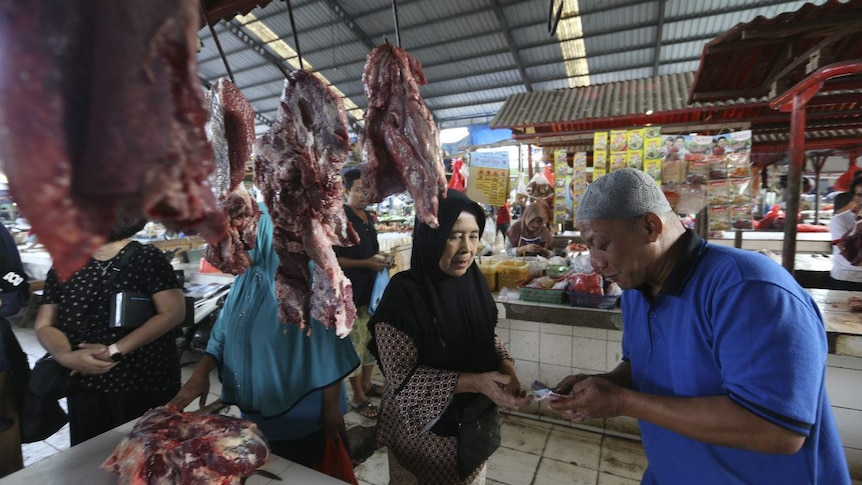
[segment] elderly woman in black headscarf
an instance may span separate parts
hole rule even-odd
[[[393,276],[370,323],[372,338],[369,348],[376,357],[386,378],[378,427],[378,442],[389,449],[390,483],[469,484],[484,483],[486,461],[499,445],[498,407],[517,408],[527,405],[531,400],[521,388],[511,359],[494,329],[497,319],[496,306],[485,280],[474,262],[485,220],[481,207],[458,191],[450,190],[446,198],[441,198],[438,214],[440,227],[435,229],[415,221],[411,269]]]

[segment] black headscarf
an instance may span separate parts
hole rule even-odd
[[[465,274],[459,277],[449,276],[440,269],[439,262],[451,231],[460,214],[465,211],[475,216],[481,233],[484,229],[485,217],[481,207],[461,192],[449,189],[447,197],[441,198],[438,212],[439,228],[435,229],[417,220],[414,224],[411,270],[397,274],[390,283],[370,323],[373,337],[375,322],[385,322],[410,336],[418,348],[420,363],[443,369],[470,372],[484,372],[498,370],[500,362],[494,343],[494,329],[497,319],[497,310],[486,281],[474,261]],[[369,349],[377,356],[376,339],[372,339]]]

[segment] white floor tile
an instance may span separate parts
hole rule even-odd
[[[607,436],[604,436],[602,443],[602,452],[600,458],[600,462],[599,471],[618,476],[635,480],[640,480],[647,465],[647,460],[640,442]]]
[[[550,430],[546,428],[540,428],[535,426],[530,423],[523,423],[516,420],[504,420],[501,432],[501,446],[524,452],[541,455],[544,450],[545,446]]]
[[[634,480],[605,473],[599,473],[597,485],[639,485],[641,480]]]
[[[389,481],[388,461],[387,450],[384,448],[376,451],[370,458],[354,469],[354,473],[357,479],[361,483],[366,483],[370,485],[387,485]]]
[[[597,480],[598,471],[594,469],[585,468],[547,458],[543,458],[540,462],[533,485],[558,485],[562,484],[573,485],[595,485]]]
[[[515,450],[509,448],[501,447],[491,457],[488,464],[487,478],[508,485],[528,485],[532,483],[538,464],[540,460],[540,456]]]
[[[549,458],[577,466],[598,470],[601,452],[601,436],[594,433],[576,430],[571,430],[567,432],[551,430],[543,455],[544,458]]]

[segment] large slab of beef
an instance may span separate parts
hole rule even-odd
[[[206,484],[225,485],[236,484],[266,462],[269,456],[269,448],[266,440],[255,423],[224,415],[183,413],[170,406],[152,409],[142,416],[131,432],[118,445],[111,456],[100,467],[119,474],[121,484],[143,485]]]
[[[41,1],[11,0],[0,3],[0,152],[0,159],[14,199],[51,255],[57,271],[63,279],[87,263],[91,251],[102,244],[116,214],[122,212],[160,221],[173,230],[197,231],[209,241],[218,242],[226,227],[206,178],[214,169],[211,149],[203,132],[207,114],[197,72],[196,43],[199,9],[196,0],[45,0]]]
[[[332,246],[349,246],[359,242],[357,235],[347,220],[342,203],[343,186],[340,171],[348,156],[349,142],[346,114],[341,99],[314,75],[304,71],[294,71],[286,81],[278,117],[270,130],[257,140],[255,147],[255,183],[261,190],[273,220],[275,247],[281,261],[276,276],[276,290],[280,305],[280,317],[283,322],[307,327],[309,315],[329,327],[334,326],[338,335],[343,337],[349,333],[355,316],[351,285],[338,264]],[[314,262],[313,289],[310,284],[309,260]]]
[[[365,114],[365,133],[361,142],[363,162],[363,190],[367,203],[376,203],[393,194],[408,191],[414,200],[417,217],[425,223],[437,228],[438,192],[445,195],[446,181],[438,130],[429,109],[425,105],[419,92],[419,86],[427,83],[420,64],[403,49],[387,43],[376,48],[368,55],[363,78],[369,104]]]
[[[216,170],[209,178],[216,196],[216,200],[227,222],[227,234],[217,243],[208,245],[205,256],[206,260],[221,271],[237,275],[242,273],[252,264],[248,253],[255,245],[260,212],[257,205],[242,183],[251,154],[255,136],[253,108],[235,85],[225,78],[220,78],[209,92],[210,107],[206,133],[213,147]]]

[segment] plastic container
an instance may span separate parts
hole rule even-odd
[[[543,303],[549,303],[560,304],[564,302],[566,294],[566,289],[549,289],[528,287],[522,285],[518,287],[521,301],[529,301]],[[529,283],[526,280],[524,284]]]
[[[620,297],[619,295],[603,295],[589,294],[569,291],[568,294],[571,306],[584,307],[603,309],[610,309],[615,307]]]
[[[513,260],[500,262],[497,266],[497,282],[498,288],[508,288],[515,289],[525,280],[530,277],[529,270],[529,263]]]
[[[563,265],[550,265],[545,268],[545,275],[553,278],[557,278],[561,277],[572,270],[571,266]]]
[[[477,263],[478,267],[485,278],[490,289],[490,291],[494,292],[498,291],[498,272],[497,268],[499,263],[493,262],[487,262],[483,260],[482,263]]]

